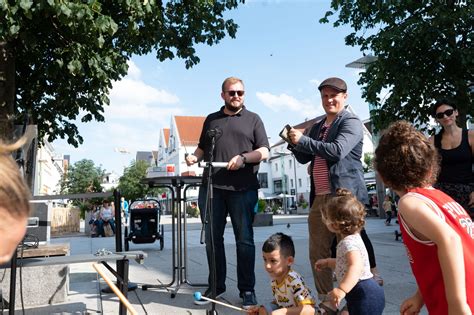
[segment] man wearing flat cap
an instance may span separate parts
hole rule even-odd
[[[311,211],[308,218],[310,259],[315,283],[320,299],[323,303],[333,288],[332,271],[328,269],[321,271],[315,271],[314,264],[317,260],[331,257],[331,244],[336,234],[329,231],[322,221],[321,210],[325,205],[335,194],[337,188],[347,188],[364,204],[368,204],[368,195],[363,176],[363,168],[361,160],[363,143],[363,126],[359,118],[344,108],[347,97],[347,86],[343,79],[332,77],[323,81],[318,88],[321,94],[322,105],[326,115],[322,120],[317,122],[303,134],[294,128],[290,130],[288,134],[293,146],[289,144],[288,149],[292,151],[296,159],[303,164],[310,162],[311,189],[310,196]],[[375,267],[375,262],[372,245],[363,231],[367,250],[372,251],[371,267]]]

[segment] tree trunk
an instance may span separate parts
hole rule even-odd
[[[15,59],[9,51],[9,47],[7,42],[0,42],[0,138],[4,139],[8,141],[13,139],[14,117],[15,82]]]

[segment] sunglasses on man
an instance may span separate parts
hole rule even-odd
[[[445,116],[447,117],[451,116],[454,112],[454,109],[449,109],[443,112],[439,112],[435,114],[435,116],[437,119],[441,119]]]
[[[244,95],[245,91],[241,90],[237,90],[239,91],[226,91],[226,92],[229,96],[233,97],[237,94],[240,97]]]

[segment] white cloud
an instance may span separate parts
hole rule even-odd
[[[321,114],[320,110],[316,109],[318,108],[308,100],[299,100],[291,96],[284,93],[278,95],[274,95],[270,93],[266,92],[257,92],[256,95],[259,100],[267,107],[271,109],[276,112],[285,112],[289,111],[294,112],[298,114],[302,117],[313,117]]]
[[[179,98],[175,95],[164,90],[159,90],[141,81],[126,77],[120,81],[113,82],[113,87],[110,94],[111,103],[114,105],[147,104],[153,103],[166,104],[174,104],[179,102]]]
[[[127,63],[129,67],[127,76],[128,76],[134,79],[139,79],[141,76],[141,71],[132,60],[128,60]]]

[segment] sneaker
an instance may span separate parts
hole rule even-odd
[[[246,292],[242,292],[238,295],[243,299],[243,301],[242,305],[243,309],[249,309],[253,307],[258,305],[256,297],[254,292],[252,291],[244,291]]]
[[[194,304],[199,305],[206,305],[212,303],[209,300],[201,298],[200,300],[194,300]],[[212,290],[209,288],[208,288],[203,295],[203,296],[208,298],[212,298]],[[225,292],[225,290],[217,290],[216,293],[216,299],[222,296]]]

